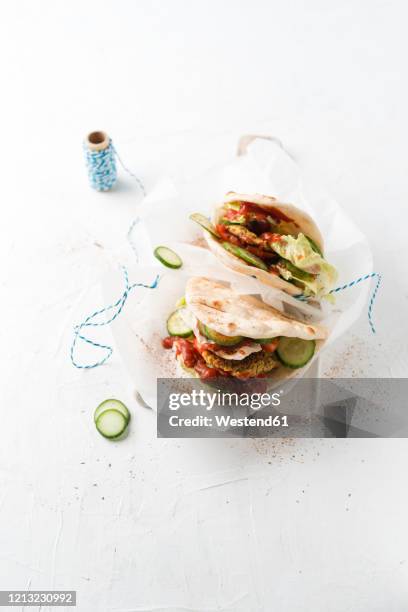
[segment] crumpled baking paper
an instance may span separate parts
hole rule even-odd
[[[176,185],[165,180],[144,200],[130,237],[137,253],[137,262],[128,267],[130,282],[150,283],[160,273],[160,280],[157,289],[134,289],[122,314],[111,326],[121,358],[128,369],[141,401],[156,409],[156,379],[180,375],[173,352],[162,348],[161,339],[166,336],[166,320],[175,307],[176,301],[183,295],[186,282],[190,276],[201,275],[230,282],[239,294],[257,294],[273,306],[292,312],[290,303],[300,304],[281,292],[261,285],[254,279],[225,268],[204,245],[200,228],[188,218],[190,213],[198,211],[210,217],[212,207],[229,191],[273,195],[283,202],[291,203],[308,212],[319,226],[325,241],[325,258],[339,270],[338,287],[372,271],[372,255],[366,238],[337,203],[303,176],[298,166],[276,142],[258,139],[249,146],[247,154],[209,172],[190,183]],[[366,304],[369,287],[369,283],[362,283],[352,288],[338,293],[334,306],[323,303],[322,308],[311,309],[312,319],[330,328],[330,335],[322,350],[345,333],[360,315]],[[153,256],[153,249],[159,245],[167,245],[182,257],[183,265],[180,270],[171,270],[162,266]],[[121,275],[117,267],[113,267],[103,278],[103,294],[108,304],[123,291]],[[305,375],[305,368],[295,375]]]

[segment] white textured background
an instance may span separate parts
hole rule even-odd
[[[364,317],[324,361],[323,370],[336,376],[406,376],[408,360],[407,291],[408,121],[406,6],[405,1],[212,1],[57,1],[27,2],[7,0],[0,7],[1,125],[1,300],[0,589],[77,589],[80,612],[309,612],[403,612],[408,606],[407,462],[408,444],[405,440],[296,441],[283,444],[264,441],[156,441],[154,414],[139,409],[132,396],[132,387],[117,357],[104,368],[85,373],[75,370],[67,360],[72,326],[100,302],[98,284],[106,250],[121,248],[139,199],[131,179],[123,178],[114,193],[98,194],[88,188],[81,148],[82,137],[91,129],[105,129],[113,138],[127,164],[141,174],[149,189],[165,173],[189,178],[233,154],[239,134],[256,131],[279,136],[304,169],[313,172],[365,230],[373,246],[376,267],[385,277],[375,314],[379,334],[371,336]],[[131,436],[123,443],[110,444],[96,434],[92,421],[93,408],[104,398],[114,395],[128,403],[134,416]]]

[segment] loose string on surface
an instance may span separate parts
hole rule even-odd
[[[330,294],[334,294],[352,287],[362,282],[376,277],[377,281],[374,288],[369,301],[368,312],[368,319],[370,327],[373,333],[377,333],[372,319],[372,313],[374,304],[377,294],[379,288],[381,283],[382,278],[380,274],[372,271],[372,273],[365,275],[354,280],[342,286],[340,286],[330,291]],[[296,298],[302,301],[306,301],[308,298],[304,296],[296,296]]]
[[[92,188],[101,191],[107,191],[111,189],[116,182],[117,178],[116,157],[125,172],[131,176],[137,183],[144,196],[147,194],[144,185],[140,179],[125,166],[111,140],[105,132],[92,132],[86,138],[83,145],[89,180]]]
[[[133,173],[125,166],[116,149],[112,143],[112,149],[124,171],[130,175],[131,177],[135,179],[138,184],[138,185],[144,196],[146,195],[146,190],[144,185],[142,181]]]
[[[70,356],[72,364],[79,369],[91,369],[103,365],[111,356],[114,350],[111,346],[101,344],[90,339],[81,334],[81,330],[88,327],[100,327],[108,325],[118,317],[122,310],[131,291],[137,287],[142,287],[148,289],[156,289],[160,278],[158,274],[152,284],[148,285],[141,283],[135,283],[129,286],[129,280],[126,268],[122,267],[125,280],[125,289],[122,295],[115,303],[101,309],[88,316],[82,323],[74,328],[74,337],[70,351]],[[77,363],[74,357],[75,348],[78,340],[79,339],[97,348],[104,349],[108,353],[100,360],[91,364],[81,364]],[[116,310],[111,317],[106,320],[99,322],[94,322],[95,318],[102,314],[112,310]]]
[[[139,262],[139,258],[138,251],[133,239],[133,230],[135,226],[139,223],[140,219],[138,216],[131,224],[128,230],[127,234],[127,238],[128,242],[134,253],[136,258],[136,262],[138,263]]]

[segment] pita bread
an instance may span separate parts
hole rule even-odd
[[[325,339],[329,333],[324,327],[316,324],[302,322],[283,314],[256,297],[236,294],[228,285],[203,277],[193,277],[188,280],[185,293],[187,306],[198,320],[217,332],[229,336],[241,335],[247,338],[255,339],[282,336],[313,340]]]
[[[274,209],[282,213],[297,225],[299,226],[299,231],[310,237],[320,248],[323,253],[323,239],[319,229],[311,217],[303,211],[292,205],[279,202],[275,197],[258,194],[251,195],[228,192],[221,203],[216,206],[213,214],[212,221],[216,225],[222,215],[223,206],[227,203],[238,201],[251,203],[259,205],[266,209],[270,209],[272,214]],[[256,278],[262,283],[284,291],[292,295],[298,295],[302,294],[302,290],[298,287],[276,275],[247,264],[240,258],[225,250],[217,240],[208,232],[204,232],[206,240],[210,249],[218,259],[226,266],[236,271]]]

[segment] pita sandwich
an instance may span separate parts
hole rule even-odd
[[[187,282],[185,296],[185,304],[170,315],[167,324],[169,336],[163,340],[163,347],[174,349],[178,360],[191,376],[198,376],[203,379],[225,376],[240,379],[246,379],[272,376],[287,377],[292,372],[309,364],[329,333],[323,326],[298,320],[284,314],[253,296],[236,294],[228,284],[203,277],[192,277]]]
[[[291,295],[318,298],[328,294],[336,282],[337,274],[336,269],[325,260],[323,238],[317,225],[309,215],[292,205],[279,202],[276,198],[258,194],[251,195],[229,192],[215,208],[211,222],[202,215],[194,214],[190,216],[206,230],[205,237],[209,247],[221,263],[236,271],[256,278],[262,283],[284,291]]]

